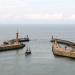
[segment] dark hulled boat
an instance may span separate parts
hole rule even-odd
[[[25,53],[26,56],[31,54],[31,51],[29,47],[29,50],[27,46],[27,49]]]

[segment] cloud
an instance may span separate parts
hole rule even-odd
[[[22,21],[30,20],[28,21],[32,20],[30,21],[34,20],[33,21],[37,20],[42,21],[42,20],[55,21],[64,21],[71,20],[75,21],[75,9],[73,8],[57,8],[59,7],[56,8],[49,6],[51,4],[49,2],[51,1],[47,0],[47,3],[46,0],[44,0],[44,2],[41,0],[41,1],[42,2],[40,3],[39,3],[40,1],[40,0],[38,1],[37,1],[31,0],[33,1],[29,0],[2,0],[4,1],[0,1],[0,21],[20,21],[24,20]],[[39,4],[39,5],[34,5],[38,2]],[[53,0],[52,4],[54,2]],[[41,6],[41,3],[43,4]],[[47,5],[48,2],[48,7]],[[46,5],[45,3],[46,1]],[[56,4],[58,4],[57,2]]]

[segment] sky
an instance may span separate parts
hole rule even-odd
[[[25,24],[23,23],[28,24],[59,24],[57,23],[61,24],[59,23],[64,24],[75,24],[75,0],[0,0],[0,23],[3,24],[7,24],[5,23],[10,24],[10,23],[14,24],[18,23],[22,24],[20,23]]]

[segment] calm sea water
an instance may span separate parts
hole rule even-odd
[[[18,30],[20,34],[19,33],[19,37],[24,37],[28,34],[31,41],[28,43],[24,43],[29,46],[32,52],[33,53],[29,56],[25,56],[25,53],[24,55],[26,48],[26,47],[17,51],[12,51],[0,52],[0,75],[74,75],[75,73],[75,61],[74,59],[59,57],[54,57],[54,56],[52,52],[50,40],[52,35],[55,37],[68,40],[75,42],[75,27],[73,24],[72,26],[70,25],[58,26],[60,25],[56,26],[58,25],[50,26],[51,25],[43,26],[28,26],[20,25],[18,26],[19,25],[10,26],[4,25],[6,26],[0,26],[0,43],[1,43],[6,40],[13,39],[11,38],[15,38],[16,35],[15,34],[17,30],[17,26],[18,27]]]

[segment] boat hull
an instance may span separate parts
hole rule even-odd
[[[25,52],[25,56],[30,55],[32,53],[30,52]]]

